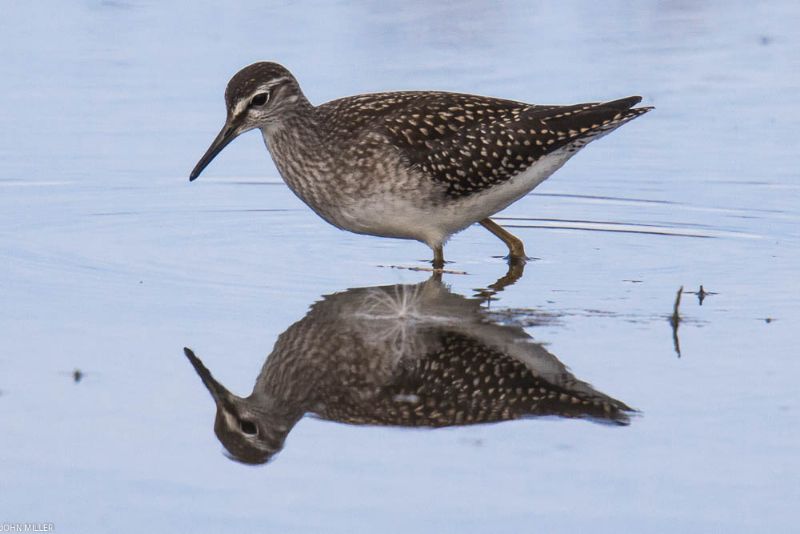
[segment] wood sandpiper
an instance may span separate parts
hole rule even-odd
[[[434,249],[433,267],[444,267],[443,244],[454,234],[477,222],[507,244],[511,261],[525,261],[523,242],[489,218],[533,190],[585,145],[652,109],[648,107],[633,108],[642,98],[634,96],[607,102],[570,105],[538,105],[473,95],[431,91],[389,92],[351,96],[315,106],[307,100],[294,76],[283,66],[270,62],[259,62],[241,69],[228,83],[225,93],[227,116],[225,125],[190,174],[193,181],[222,149],[240,134],[259,127],[276,166],[289,188],[322,218],[338,228],[362,234],[418,240]]]

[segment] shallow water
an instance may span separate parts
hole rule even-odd
[[[800,8],[792,1],[755,5],[723,2],[506,4],[492,8],[478,2],[436,7],[423,2],[295,5],[244,3],[234,7],[195,3],[192,10],[152,3],[101,2],[5,6],[0,28],[0,121],[0,393],[0,522],[53,522],[59,532],[211,531],[260,527],[277,532],[392,532],[583,531],[710,532],[791,531],[797,519],[790,505],[799,501],[797,350],[800,184],[797,167],[800,73]],[[321,221],[286,190],[254,132],[229,145],[199,180],[189,185],[187,174],[222,124],[224,84],[240,66],[259,59],[276,59],[291,68],[314,103],[357,92],[428,88],[474,92],[543,103],[588,101],[640,94],[657,109],[587,148],[532,194],[507,209],[498,219],[524,240],[532,260],[519,280],[499,291],[487,289],[506,274],[502,244],[479,226],[463,231],[445,247],[451,271],[442,278],[454,300],[481,296],[481,320],[505,332],[522,328],[529,342],[599,391],[636,409],[627,426],[551,416],[437,429],[344,424],[306,416],[293,425],[280,452],[266,465],[243,465],[227,457],[213,430],[215,405],[182,349],[190,346],[218,381],[240,397],[250,393],[281,334],[308,321],[310,307],[357,288],[420,284],[430,273],[393,267],[425,267],[430,251],[421,244],[344,234]],[[395,358],[402,362],[429,355],[414,326]],[[676,334],[670,322],[677,290],[683,286]]]

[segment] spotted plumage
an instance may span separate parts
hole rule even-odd
[[[537,375],[521,361],[489,345],[477,341],[475,337],[443,329],[439,334],[439,348],[398,368],[398,373],[367,402],[360,398],[347,397],[344,402],[322,404],[319,415],[324,418],[354,424],[430,427],[440,427],[504,421],[533,416],[589,417],[597,419],[607,419],[622,424],[627,422],[624,405],[604,397],[570,389],[569,384],[555,384]]]
[[[259,375],[250,397],[237,397],[218,383],[191,350],[186,353],[217,404],[215,432],[228,451],[238,460],[261,464],[281,449],[292,427],[306,414],[347,424],[419,427],[438,427],[496,422],[538,416],[583,418],[623,425],[628,423],[629,406],[602,393],[572,375],[562,363],[518,326],[494,324],[477,301],[453,294],[439,281],[434,278],[420,285],[353,289],[326,297],[312,307],[308,314],[280,336]]]
[[[277,167],[289,187],[321,217],[337,227],[359,233],[423,241],[433,249],[435,266],[443,265],[442,245],[451,235],[478,221],[506,242],[513,259],[525,261],[523,244],[488,218],[530,192],[584,146],[653,108],[633,108],[642,98],[630,97],[609,102],[559,106],[545,106],[472,95],[431,91],[378,93],[353,96],[314,106],[304,96],[296,80],[287,69],[274,63],[262,62],[244,68],[232,78],[226,90],[227,119],[226,125],[189,177],[194,180],[216,154],[239,134],[259,127]]]
[[[451,93],[430,92],[426,93],[401,93],[404,105],[399,109],[382,108],[381,120],[391,140],[409,161],[432,179],[445,185],[448,196],[457,197],[472,195],[502,183],[527,170],[543,157],[565,147],[574,152],[596,137],[649,110],[649,108],[629,109],[642,99],[635,97],[607,103],[592,103],[573,106],[538,106],[505,100]],[[368,97],[367,101],[380,102],[388,98],[396,100],[396,96],[384,93]],[[362,109],[361,99],[345,104],[336,104]]]

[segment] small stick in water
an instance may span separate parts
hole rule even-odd
[[[679,308],[683,291],[683,286],[681,286],[678,291],[676,297],[673,309],[673,313],[669,320],[672,327],[674,349],[680,359],[681,356],[680,345],[679,343],[678,330],[681,320],[679,312]]]

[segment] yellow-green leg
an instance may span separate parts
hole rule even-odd
[[[527,259],[524,249],[524,243],[518,238],[490,219],[487,218],[479,222],[481,225],[504,242],[507,246],[509,250],[509,260],[516,262],[525,262]]]
[[[444,246],[440,245],[433,248],[434,253],[434,257],[432,263],[434,269],[444,269],[444,264],[443,247]]]

